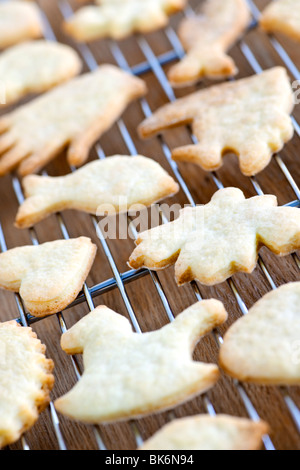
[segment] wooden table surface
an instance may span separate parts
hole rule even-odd
[[[32,243],[32,237],[36,236],[40,243],[63,238],[61,221],[66,228],[70,237],[85,235],[91,237],[98,247],[97,256],[86,285],[90,288],[111,279],[112,288],[100,290],[100,294],[93,297],[94,306],[104,304],[129,318],[124,298],[128,300],[142,330],[150,331],[165,325],[169,320],[154,280],[148,272],[125,284],[123,294],[114,281],[113,262],[120,273],[128,272],[127,260],[134,247],[133,239],[106,241],[112,258],[108,258],[98,238],[91,217],[85,214],[71,211],[64,212],[61,219],[55,215],[36,226],[34,231],[18,230],[13,225],[18,206],[18,202],[12,183],[12,174],[0,179],[0,221],[8,248]],[[300,182],[299,138],[296,133],[294,139],[288,143],[280,155],[280,159],[274,158],[269,166],[253,180],[241,175],[236,156],[229,156],[224,159],[224,167],[214,175],[205,172],[191,164],[180,163],[175,169],[186,184],[190,194],[196,204],[207,203],[217,189],[216,176],[224,186],[236,186],[243,190],[247,198],[256,194],[255,183],[259,185],[263,192],[276,195],[280,204],[285,204],[298,199],[297,186]],[[236,416],[249,416],[243,397],[243,392],[260,417],[268,422],[271,428],[270,439],[275,449],[282,450],[300,449],[300,436],[287,405],[290,399],[296,405],[300,404],[300,387],[282,388],[245,385],[239,388],[227,377],[222,375],[221,380],[206,394],[216,413],[224,413]],[[158,137],[142,142],[137,135],[136,128],[145,116],[140,101],[131,105],[122,117],[128,132],[126,141],[123,128],[116,124],[98,141],[105,155],[141,153],[156,160],[172,175],[174,168],[168,159],[168,150],[191,141],[190,132],[184,127],[165,133],[162,142]],[[47,355],[55,361],[55,384],[51,397],[52,401],[70,389],[77,379],[71,359],[60,348],[61,331],[59,317],[55,315],[31,324],[34,330],[47,347]],[[253,63],[249,63],[249,52],[253,53],[258,65],[264,69],[283,63],[270,39],[256,27],[245,35],[242,43],[235,46],[230,52],[240,67],[238,78],[254,74]],[[88,51],[98,63],[116,63],[114,44],[110,41],[98,41],[83,47],[71,41],[62,33],[61,25],[66,6],[77,8],[80,3],[54,0],[39,0],[58,41],[71,44],[84,58],[89,58]],[[173,51],[172,32],[176,31],[182,14],[172,17],[168,33],[161,31],[121,41],[117,44],[131,67],[147,62],[152,54],[161,55]],[[25,440],[12,445],[10,449],[22,449],[25,441],[31,450],[60,449],[49,407],[30,431],[25,434]],[[172,311],[175,316],[196,301],[195,292],[191,285],[177,288],[174,278],[173,267],[158,274],[159,283]],[[59,415],[59,423],[64,443],[68,449],[99,449],[94,427],[73,422]],[[271,290],[271,286],[259,264],[252,275],[239,274],[234,276],[233,281],[246,307],[251,307],[262,295]],[[170,100],[172,91],[163,75],[174,61],[159,68],[150,67],[141,75],[150,89],[146,99],[152,111]],[[300,279],[300,272],[292,256],[280,259],[263,248],[260,254],[276,286]],[[132,423],[126,422],[121,424],[101,426],[97,429],[105,447],[109,449],[135,449],[137,445]],[[218,330],[222,337],[226,329],[243,314],[229,281],[214,287],[197,286],[203,298],[213,297],[222,300],[229,314],[228,322]],[[170,418],[169,413],[162,413],[139,420],[134,423],[142,439],[149,437]],[[14,294],[1,290],[0,295],[0,321],[18,318],[19,314]],[[194,358],[218,363],[218,347],[212,335],[208,335],[197,347]],[[178,417],[207,412],[205,397],[199,396],[186,404],[175,408],[172,415]],[[68,328],[90,311],[85,299],[63,312],[63,318]],[[299,46],[290,40],[278,35],[277,39],[297,66],[300,67]],[[70,171],[63,154],[45,169],[51,175],[63,175]],[[178,195],[166,203],[178,203],[182,205],[189,203],[186,193],[182,188]],[[280,162],[284,163],[293,177],[295,183],[294,190],[280,167]],[[184,96],[193,89],[177,90],[176,96]],[[295,119],[300,122],[299,105],[294,110]],[[261,9],[269,2],[257,0],[256,5]],[[90,160],[98,158],[94,148],[90,155]],[[200,1],[190,0],[190,6],[194,8]],[[210,86],[209,82],[204,81],[198,87]],[[87,63],[83,71],[90,70]]]

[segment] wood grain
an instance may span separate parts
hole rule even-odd
[[[246,385],[244,389],[261,418],[270,424],[272,442],[277,450],[300,450],[300,436],[286,406],[283,391],[277,388]],[[147,274],[126,285],[125,290],[142,331],[149,331],[160,327],[169,321],[152,277]],[[32,327],[47,347],[47,355],[55,361],[55,385],[52,395],[52,400],[64,393],[77,381],[71,359],[60,350],[61,331],[56,315],[34,323]],[[98,245],[98,254],[86,284],[90,287],[113,277],[112,268],[98,239],[90,216],[67,210],[62,216],[70,237],[87,235]],[[12,176],[8,175],[0,180],[0,220],[8,248],[31,243],[30,232],[15,229],[13,224],[18,204],[12,185]],[[141,102],[131,105],[124,114],[123,119],[137,152],[155,159],[172,175],[172,169],[164,152],[159,137],[144,142],[138,138],[136,128],[144,117]],[[222,375],[221,381],[207,394],[217,413],[225,413],[237,416],[248,416],[245,406],[237,389],[230,379]],[[178,168],[191,193],[195,203],[207,203],[217,189],[214,178],[193,165],[179,163]],[[173,267],[159,274],[158,278],[171,310],[175,316],[196,301],[195,293],[191,285],[178,288],[175,283]],[[276,194],[281,205],[297,199],[296,195],[274,159],[271,164],[256,178],[264,193]],[[93,427],[78,424],[59,415],[61,432],[68,449],[74,450],[98,449]],[[251,275],[234,275],[234,282],[247,308],[272,288],[259,265]],[[31,431],[24,436],[31,450],[54,450],[59,448],[48,408],[42,415]],[[130,422],[98,427],[106,449],[136,449],[136,442]],[[263,69],[282,63],[267,36],[255,27],[244,39]],[[300,272],[292,257],[278,259],[263,248],[261,255],[276,285],[300,279]],[[197,286],[203,298],[213,297],[222,300],[229,313],[229,320],[218,332],[222,336],[230,324],[242,315],[229,282],[213,287]],[[241,175],[236,156],[225,157],[224,166],[216,174],[224,186],[236,186],[242,189],[248,197],[256,194],[250,179]],[[40,0],[40,4],[50,22],[58,40],[71,45],[81,53],[82,49],[63,34],[61,29],[62,15],[56,0]],[[114,262],[121,273],[128,271],[127,260],[134,246],[133,239],[123,240],[111,240],[107,242]],[[147,100],[152,111],[168,101],[168,97],[152,69],[142,75],[149,88]],[[300,184],[299,138],[296,134],[294,139],[285,147],[280,156],[293,176],[296,184]],[[99,142],[106,155],[130,153],[120,131],[116,124]],[[131,67],[147,61],[145,55],[136,36],[119,42],[119,46]],[[103,304],[129,317],[124,301],[117,286],[93,298],[95,306]],[[35,233],[40,243],[63,237],[57,216],[53,216],[36,226]],[[169,418],[166,412],[136,421],[138,428],[144,440],[160,428]],[[0,320],[4,321],[19,317],[14,294],[0,291]],[[218,362],[218,347],[212,335],[200,343],[195,352],[195,357],[204,361]],[[173,49],[165,32],[159,31],[145,36],[147,43],[155,54],[163,54]],[[110,41],[103,40],[88,45],[98,63],[115,63]],[[173,410],[175,417],[207,412],[203,397],[199,397]],[[163,140],[170,149],[190,142],[191,136],[186,128],[166,132]],[[240,67],[238,77],[247,77],[255,72],[237,44],[230,52]],[[89,311],[89,307],[85,301],[62,313],[68,328]],[[62,175],[70,172],[63,154],[46,168],[49,175]],[[300,68],[299,50],[292,41],[278,35],[279,41]],[[294,386],[287,391],[296,404],[300,405],[300,389]],[[184,204],[189,203],[183,190],[174,199],[165,202]],[[182,14],[172,17],[171,26],[176,31]],[[176,91],[176,96],[183,96],[197,87]],[[294,112],[295,118],[300,122],[299,105]],[[10,449],[23,449],[20,440]],[[268,2],[256,0],[257,7],[261,8]],[[195,8],[201,1],[190,0],[190,5]],[[90,156],[90,160],[98,158],[94,149]],[[208,86],[210,82],[204,81],[196,88]],[[69,3],[76,9],[78,5],[75,0]],[[171,64],[162,67],[162,72],[166,72]]]

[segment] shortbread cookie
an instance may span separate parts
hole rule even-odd
[[[30,327],[22,327],[15,321],[0,323],[0,349],[1,353],[0,368],[0,449],[17,441],[23,433],[33,426],[40,414],[48,405],[50,400],[49,396],[54,384],[54,377],[52,373],[54,365],[51,359],[46,359],[45,354],[46,348],[37,337]]]
[[[75,78],[49,91],[43,95],[0,118],[0,155],[0,176],[17,167],[19,172],[23,176],[38,171],[67,147],[68,162],[72,165],[79,166],[87,160],[90,148],[101,135],[110,128],[129,104],[135,99],[142,96],[146,93],[146,86],[142,80],[131,75],[112,65],[102,65],[94,71]]]
[[[226,450],[257,450],[261,449],[263,436],[269,432],[269,426],[263,421],[259,421],[255,422],[245,418],[240,418],[222,414],[217,416],[199,415],[176,419],[167,424],[160,430],[140,446],[138,450]]]
[[[6,48],[25,40],[39,38],[43,36],[43,25],[39,9],[36,4],[32,3],[19,1],[15,0],[16,1],[2,2],[0,5],[0,49]]]
[[[277,0],[271,2],[263,11],[260,20],[261,27],[266,31],[272,33],[280,32],[293,39],[300,41],[300,0]]]
[[[26,199],[19,208],[16,219],[16,227],[21,228],[28,228],[55,212],[71,209],[79,210],[100,216],[101,207],[103,213],[109,215],[127,211],[137,204],[148,206],[166,197],[170,197],[179,191],[179,186],[158,163],[151,159],[141,156],[121,156],[117,155],[101,160],[97,160],[87,164],[75,172],[61,177],[30,175],[23,179],[23,185]]]
[[[89,423],[104,423],[137,417],[173,407],[188,400],[212,387],[219,378],[219,369],[213,364],[193,361],[192,354],[195,345],[201,337],[222,323],[228,318],[222,302],[212,299],[196,303],[175,318],[176,319],[159,330],[142,334],[133,332],[129,321],[124,317],[103,306],[99,307],[83,318],[62,336],[61,347],[69,354],[83,353],[84,371],[82,377],[72,389],[54,403],[58,411],[73,419]]]
[[[82,7],[64,23],[64,28],[67,33],[77,40],[82,41],[90,41],[101,38],[108,37],[116,39],[122,39],[136,32],[145,33],[159,29],[167,25],[170,15],[175,13],[183,9],[188,1],[185,0],[97,0],[98,7],[94,5]]]
[[[150,137],[166,129],[184,124],[191,123],[193,131],[199,142],[195,145],[188,145],[173,150],[172,154],[173,160],[192,162],[197,164],[207,171],[215,170],[221,167],[223,162],[222,158],[224,154],[233,152],[238,155],[241,171],[248,176],[255,175],[264,169],[269,163],[273,154],[281,150],[285,143],[293,137],[294,130],[290,116],[294,106],[294,97],[292,88],[285,69],[281,67],[276,67],[257,75],[236,81],[213,86],[203,90],[193,93],[170,104],[165,105],[142,123],[139,128],[140,135],[145,138]]]
[[[300,212],[298,208],[286,207],[278,207],[276,197],[271,195],[257,196],[247,199],[243,195],[242,191],[236,188],[227,188],[216,191],[209,204],[193,207],[187,207],[181,210],[179,217],[175,221],[167,223],[144,232],[139,235],[136,242],[137,246],[130,257],[129,265],[136,269],[143,267],[156,271],[167,267],[175,263],[175,274],[177,283],[181,285],[196,279],[206,285],[214,285],[224,281],[236,272],[242,272],[251,273],[255,268],[260,247],[265,245],[275,254],[283,256],[295,251],[300,248]]]
[[[199,13],[193,17],[185,18],[180,24],[178,34],[182,44],[187,53],[185,57],[177,64],[172,67],[168,74],[169,81],[174,87],[190,85],[195,83],[203,77],[207,77],[211,79],[224,79],[228,77],[236,75],[238,71],[234,60],[225,53],[232,47],[249,25],[251,18],[250,11],[246,0],[206,0],[200,9]]]
[[[37,40],[33,41],[25,42],[9,48],[0,55],[0,75],[1,85],[5,87],[5,105],[10,105],[30,93],[42,93],[57,85],[70,79],[79,74],[82,64],[80,59],[76,52],[71,47],[55,42],[43,40]]]
[[[253,305],[247,314],[235,322],[226,333],[220,351],[220,364],[226,373],[242,381],[252,382],[263,385],[300,385],[300,377],[299,345],[300,329],[300,282],[293,282],[282,286],[275,290],[270,292]]]
[[[75,239],[53,241],[36,246],[25,246],[14,248],[0,254],[0,287],[12,291],[19,293],[29,313],[38,317],[60,312],[70,304],[75,299],[82,288],[91,268],[95,257],[96,247],[89,238],[80,237]]]

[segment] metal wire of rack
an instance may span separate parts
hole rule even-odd
[[[97,218],[91,215],[91,219],[112,272],[112,277],[96,285],[89,287],[85,284],[82,291],[78,297],[68,308],[85,302],[91,312],[94,308],[93,298],[112,290],[118,289],[132,323],[134,330],[138,333],[143,333],[140,326],[126,290],[126,285],[145,276],[150,276],[157,291],[163,307],[170,322],[175,318],[157,273],[144,269],[136,271],[119,272],[116,261],[113,256],[108,244],[99,227]],[[130,67],[127,60],[117,42],[110,41],[109,46],[116,64],[125,70],[137,76],[150,72],[154,74],[167,98],[171,102],[177,99],[167,79],[163,66],[182,57],[184,52],[176,31],[169,25],[164,31],[172,48],[169,52],[156,56],[146,38],[142,36],[136,36],[136,41],[145,58],[140,64]],[[163,137],[159,134],[158,139],[165,157],[189,204],[197,205],[181,173],[178,166],[171,158],[171,152]],[[299,70],[277,39],[270,35],[270,43],[295,79],[298,80],[300,76]],[[279,168],[296,196],[296,200],[288,204],[300,208],[300,190],[290,172],[278,153],[274,158]],[[234,385],[250,418],[255,421],[261,418],[246,392],[242,383],[234,380]],[[289,395],[288,390],[282,387],[280,389],[288,410],[300,434],[300,411],[297,405]],[[262,68],[243,37],[238,45],[242,53],[255,73],[260,73]],[[59,449],[63,450],[67,449],[60,427],[60,422],[52,402],[50,402],[50,414]],[[119,130],[130,155],[137,155],[136,146],[122,118],[117,123]],[[18,313],[17,319],[24,327],[40,320],[29,315],[25,310],[19,295],[15,294]],[[77,46],[89,70],[93,70],[99,65],[90,48],[85,44],[78,44]],[[242,296],[233,279],[231,277],[227,282],[235,298],[241,314],[246,315],[248,310]],[[260,255],[257,263],[271,289],[277,289],[276,283]],[[17,176],[13,175],[12,179],[13,189],[20,205],[24,199],[21,184]],[[62,15],[66,19],[74,12],[68,0],[58,0],[58,5]],[[46,15],[44,13],[45,37],[50,40],[58,41]],[[67,240],[70,236],[62,214],[56,214],[57,220],[63,238]],[[137,422],[130,423],[137,447],[144,441]],[[99,450],[106,450],[99,426],[93,426],[94,434]],[[248,0],[254,20],[250,28],[255,28],[260,14],[256,6],[252,0]],[[216,415],[216,410],[206,393],[202,398],[207,412],[211,415]],[[140,105],[145,117],[151,115],[152,111],[146,98],[141,98]],[[263,190],[255,177],[251,177],[250,181],[257,195],[264,195]],[[196,300],[203,300],[197,282],[192,282],[190,285]],[[224,188],[223,183],[214,171],[209,173],[217,189]],[[0,221],[0,251],[6,251],[7,247],[3,230]],[[67,326],[61,311],[57,316],[61,333],[66,332]],[[264,447],[270,451],[275,449],[270,436],[264,436]],[[70,357],[78,380],[82,373],[75,357]],[[33,245],[40,244],[34,228],[29,230],[30,238]],[[100,160],[107,157],[98,143],[95,148]],[[218,346],[222,343],[222,338],[218,331],[213,331],[213,335]],[[294,117],[293,122],[296,134],[300,139],[300,126]],[[300,271],[300,260],[297,254],[292,254],[296,266]],[[194,10],[188,6],[184,12],[185,16],[194,15]],[[22,446],[24,450],[28,450],[29,446],[26,441],[26,436],[22,436]],[[162,224],[169,221],[164,213],[160,212]],[[132,227],[128,216],[128,222],[135,238],[137,233]],[[188,128],[191,140],[196,142],[195,137]],[[169,419],[173,419],[173,412],[169,411]],[[75,171],[74,167],[69,171]]]

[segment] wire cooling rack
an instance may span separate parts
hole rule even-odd
[[[168,321],[173,321],[174,313],[169,290],[159,274],[145,269],[120,271],[117,258],[104,234],[99,228],[98,218],[90,216],[95,235],[109,264],[112,276],[91,286],[85,284],[78,298],[67,308],[68,312],[62,312],[56,315],[61,335],[68,329],[65,317],[72,309],[81,304],[87,305],[90,312],[95,306],[95,300],[108,293],[119,293],[135,332],[142,333],[142,328],[126,286],[138,284],[138,289],[143,289],[143,278],[149,278],[160,300],[162,315],[166,315]],[[176,28],[171,22],[163,33],[169,45],[169,50],[158,53],[148,36],[135,36],[132,40],[139,51],[141,58],[140,62],[130,65],[130,56],[123,51],[119,43],[108,39],[105,43],[115,64],[139,77],[144,78],[150,75],[155,78],[158,87],[166,102],[173,102],[177,97],[166,77],[166,67],[182,57],[184,52],[176,32]],[[263,438],[265,449],[270,450],[281,448],[300,448],[300,412],[298,407],[300,400],[299,388],[293,389],[283,387],[276,389],[284,405],[274,436],[274,431]],[[137,420],[128,423],[125,432],[123,427],[114,429],[113,440],[106,444],[108,430],[100,426],[89,426],[89,432],[94,438],[91,447],[103,450],[120,448],[118,433],[131,432],[134,447],[138,446],[152,433],[142,421]],[[233,400],[239,400],[244,411],[237,410],[236,415],[241,414],[253,420],[264,418],[266,410],[259,405],[252,389],[241,383],[229,380]],[[198,202],[181,167],[171,159],[171,153],[167,138],[159,135],[155,140],[160,146],[162,159],[179,184],[186,203],[195,206]],[[236,46],[237,54],[246,61],[250,75],[254,73],[259,73],[264,69],[247,39],[256,33],[259,10],[253,0],[248,0],[253,16],[253,21],[248,31]],[[283,63],[293,79],[300,80],[300,73],[296,65],[296,61],[277,38],[265,35],[268,47],[263,53],[270,59],[269,66]],[[274,159],[280,194],[283,187],[288,187],[287,193],[293,196],[285,204],[300,207],[300,190],[293,175],[281,155],[277,154]],[[56,412],[52,401],[45,419],[50,421],[47,426],[55,436],[56,442],[43,446],[47,448],[65,450],[70,448],[70,439],[66,439],[61,423],[63,419]],[[194,409],[184,408],[183,414],[194,414],[199,411],[215,415],[219,411],[222,398],[222,390],[215,401],[210,391],[197,399],[196,407],[201,402],[201,407]],[[240,315],[246,315],[248,310],[242,283],[231,277],[226,283]],[[275,289],[286,280],[275,278],[269,263],[260,255],[258,261],[258,268],[268,290]],[[131,136],[126,119],[120,118],[116,124],[128,154],[133,155],[140,153],[137,148],[137,140]],[[73,44],[85,62],[86,70],[94,70],[100,63],[94,51],[95,45]],[[24,326],[37,324],[45,320],[34,318],[27,313],[18,294],[14,294],[17,308],[16,320]],[[47,16],[46,0],[39,2],[42,7],[46,38],[55,41],[59,40],[53,28],[53,19]],[[225,186],[226,172],[214,172],[206,174],[216,190]],[[74,4],[67,0],[57,0],[57,6],[62,19],[67,18],[73,13]],[[138,101],[144,117],[148,117],[154,110],[150,94]],[[68,239],[72,229],[61,214],[56,215],[61,237]],[[24,199],[21,183],[16,175],[12,175],[11,179],[13,191],[20,205]],[[247,179],[252,191],[259,196],[264,194],[263,186],[257,176]],[[197,282],[192,282],[189,287],[194,301],[202,300],[205,296]],[[268,416],[276,412],[276,403],[268,399],[268,390],[255,388],[257,394],[267,395],[264,401],[269,409]],[[298,279],[300,274],[300,257],[295,253],[289,257],[290,266]],[[282,444],[278,438],[276,447],[276,432],[283,434],[288,429],[294,436],[293,442]],[[0,219],[0,251],[6,251],[9,234],[5,236]],[[81,364],[76,356],[70,359],[77,381],[81,374]],[[95,156],[101,159],[107,158],[102,144],[105,143],[105,137],[95,147]],[[156,427],[160,427],[164,421],[176,418],[176,409],[163,414]],[[34,450],[25,433],[20,440],[18,448]],[[37,232],[34,228],[27,231],[32,244],[36,245],[40,243]],[[217,349],[222,342],[222,334],[215,330],[211,335]],[[297,119],[293,117],[295,132],[295,146],[299,145],[300,129]],[[199,2],[191,2],[184,12],[185,16],[193,15],[195,7]],[[158,206],[162,224],[169,219]],[[128,217],[133,239],[138,234]],[[193,142],[197,141],[187,127],[188,138]],[[237,175],[235,186],[239,186],[240,175]],[[261,8],[267,2],[257,2]],[[78,440],[75,427],[73,438]],[[80,442],[74,447],[81,448]],[[224,394],[229,393],[225,386]],[[244,277],[243,282],[249,282]]]

